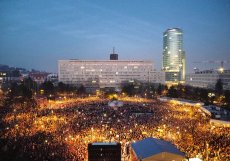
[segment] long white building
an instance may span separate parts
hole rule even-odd
[[[127,81],[132,81],[137,80],[143,82],[160,83],[164,83],[164,72],[158,72],[154,70],[154,66],[152,61],[120,60],[72,60],[58,60],[58,76],[59,82],[62,82],[66,84],[77,85],[83,84],[84,85],[97,86],[101,88],[108,87],[119,87],[122,82]]]
[[[221,71],[215,70],[206,70],[204,71],[198,71],[194,73],[187,74],[186,77],[186,84],[192,86],[196,87],[205,88],[214,89],[218,79],[222,79],[221,80],[223,83],[223,88],[226,90],[230,90],[230,70],[225,70]]]

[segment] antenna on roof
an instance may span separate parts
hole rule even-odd
[[[115,47],[113,47],[113,54],[115,54]]]

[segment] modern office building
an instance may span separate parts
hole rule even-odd
[[[185,69],[186,65],[185,58],[185,52],[183,49],[183,32],[181,29],[177,28],[169,28],[171,29],[167,29],[163,34],[163,57],[162,70],[165,71],[165,77],[166,83],[183,83],[185,80]]]
[[[222,79],[221,80],[223,84],[223,89],[226,90],[230,90],[230,70],[225,70],[221,71],[217,70],[206,70],[202,71],[197,71],[193,73],[187,74],[186,75],[186,84],[191,86],[203,88],[214,89],[218,79]]]
[[[106,143],[100,142],[96,143],[92,143],[88,144],[88,161],[121,161],[121,145],[120,143],[110,142]]]
[[[150,83],[156,83],[159,84],[157,83],[164,84],[165,84],[165,72],[164,71],[152,70],[150,72],[151,80],[150,78]]]
[[[136,80],[145,83],[164,83],[164,72],[159,72],[154,69],[152,61],[148,61],[126,60],[58,60],[58,76],[59,82],[62,82],[66,84],[76,85],[80,85],[96,87],[102,88],[109,87],[120,87],[121,83],[128,81],[132,82]]]

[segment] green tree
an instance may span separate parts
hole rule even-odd
[[[50,81],[44,81],[46,82],[42,83],[40,88],[44,90],[44,92],[46,95],[55,94],[55,89],[53,83]]]
[[[67,87],[65,86],[67,85],[62,82],[59,82],[58,85],[58,91],[60,92],[64,92],[68,89],[66,89]]]
[[[77,88],[77,93],[82,95],[85,94],[86,94],[86,89],[84,85],[82,83],[78,89]]]
[[[20,89],[19,93],[21,93],[22,97],[24,97],[26,99],[31,99],[33,94],[32,95],[32,90],[27,87],[26,86],[22,84],[22,85],[19,86],[19,91]]]
[[[8,92],[8,97],[11,99],[13,99],[17,97],[28,99],[32,98],[32,91],[27,87],[23,84],[18,85],[17,83],[12,83],[11,86],[9,94]]]
[[[227,106],[229,110],[230,108],[230,90],[226,90],[224,93],[226,106]]]
[[[157,94],[160,95],[161,95],[163,91],[163,87],[160,83],[157,88]]]
[[[171,86],[168,91],[167,96],[170,97],[177,98],[178,96],[178,92],[175,86]]]
[[[175,87],[176,89],[176,91],[177,95],[176,93],[177,97],[178,97],[178,96],[182,98],[185,98],[185,89],[184,85],[180,84],[179,84]]]
[[[215,86],[215,90],[218,95],[219,93],[219,95],[223,93],[223,83],[221,79],[218,79]]]
[[[31,79],[33,78],[27,77],[29,78],[25,78],[23,81],[23,85],[29,89],[33,91],[37,91],[37,83],[36,82]]]
[[[195,95],[194,92],[194,88],[190,86],[187,86],[187,84],[184,88],[184,97],[187,99],[193,99],[193,95]]]
[[[208,90],[207,89],[199,88],[198,89],[199,93],[198,91],[198,101],[199,100],[205,103],[209,103]],[[197,99],[197,97],[194,92],[195,99],[196,97]]]
[[[123,84],[122,91],[123,92],[127,94],[127,95],[132,96],[135,94],[135,88],[133,87],[135,87],[133,83],[128,83],[124,85]]]

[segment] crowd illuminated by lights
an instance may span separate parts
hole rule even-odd
[[[197,107],[162,102],[155,100],[151,100],[143,98],[134,98],[124,97],[119,99],[124,102],[124,107],[115,108],[108,106],[109,100],[96,97],[89,97],[85,98],[77,98],[65,99],[54,101],[38,100],[37,108],[23,110],[21,105],[15,103],[12,106],[13,110],[2,118],[4,125],[1,138],[8,140],[3,148],[8,151],[10,146],[20,144],[23,148],[23,152],[27,154],[33,160],[49,160],[60,157],[63,160],[87,160],[87,144],[93,142],[114,142],[112,141],[120,142],[122,146],[122,156],[128,160],[129,156],[128,148],[131,143],[149,137],[159,138],[170,141],[178,147],[188,158],[199,156],[204,160],[230,160],[230,128],[226,127],[215,127],[209,123],[210,117],[204,113]],[[38,136],[42,133],[42,137]]]

